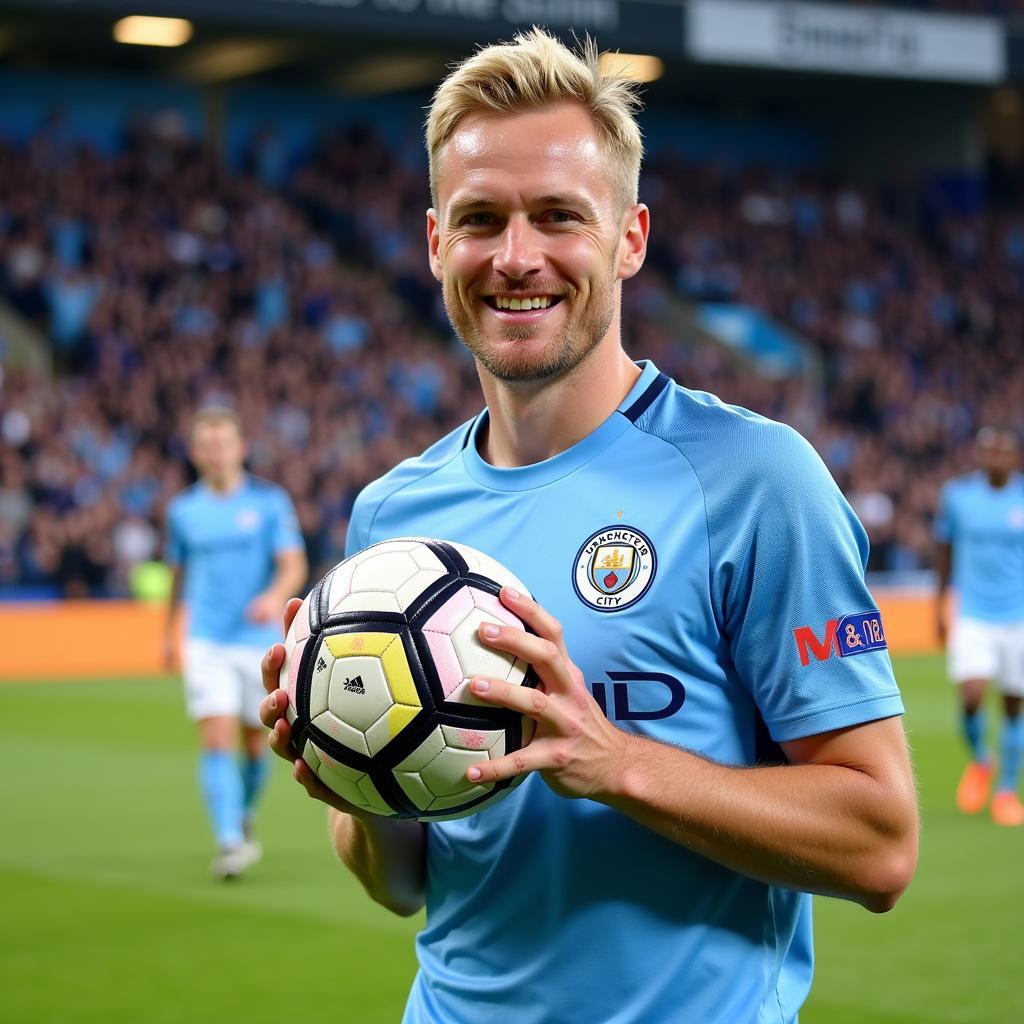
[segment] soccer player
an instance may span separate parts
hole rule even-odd
[[[329,803],[334,848],[373,898],[400,914],[428,909],[405,1024],[608,1022],[639,1024],[794,1022],[812,981],[810,892],[845,897],[881,913],[895,905],[917,860],[917,811],[897,692],[878,614],[863,581],[866,535],[815,453],[793,430],[674,383],[649,362],[635,363],[622,349],[621,287],[643,264],[651,213],[636,199],[642,146],[629,83],[602,76],[592,44],[579,55],[537,29],[506,45],[485,47],[452,72],[435,93],[427,124],[433,206],[427,215],[428,254],[453,324],[476,360],[486,407],[475,419],[363,490],[351,515],[348,551],[401,535],[437,535],[484,549],[529,583],[536,601],[504,587],[501,599],[536,635],[481,624],[480,641],[533,663],[542,683],[536,691],[476,678],[471,689],[480,699],[533,717],[537,733],[523,750],[469,767],[466,777],[479,782],[529,775],[504,802],[462,820],[424,824],[368,816],[330,795],[300,759],[292,770],[308,793]],[[265,657],[263,717],[275,751],[289,758],[285,691],[274,688],[285,650],[276,644]]]
[[[198,482],[171,500],[167,515],[167,560],[174,570],[165,644],[165,661],[176,664],[176,610],[183,596],[187,612],[187,635],[182,662],[188,714],[197,722],[201,747],[199,775],[201,790],[219,851],[212,867],[215,877],[235,878],[260,858],[260,847],[252,835],[252,816],[266,777],[265,734],[258,717],[263,692],[259,659],[277,635],[277,623],[286,599],[304,584],[307,568],[303,543],[291,501],[282,488],[249,475],[244,468],[246,449],[238,416],[229,408],[212,407],[199,410],[191,425],[190,456],[199,476]],[[240,738],[242,748],[240,762],[235,753]]]
[[[1021,704],[1024,696],[1024,476],[1017,470],[1020,444],[1011,430],[988,426],[980,429],[975,442],[980,470],[948,482],[942,489],[934,530],[937,543],[937,632],[943,644],[947,641],[946,599],[951,580],[957,597],[957,613],[948,636],[948,672],[960,689],[962,731],[971,757],[957,788],[957,807],[966,814],[979,813],[987,803],[996,770],[986,746],[983,701],[988,680],[993,680],[1002,692],[1004,716],[1000,745],[1000,764],[990,811],[995,823],[1006,826],[1024,826],[1024,811],[1018,793],[1024,738]]]

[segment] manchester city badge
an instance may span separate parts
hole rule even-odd
[[[620,611],[632,606],[646,593],[654,579],[657,563],[654,546],[646,535],[629,527],[609,526],[593,534],[583,543],[575,558],[573,576],[574,589],[581,600],[590,607],[601,612]]]

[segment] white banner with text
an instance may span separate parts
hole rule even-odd
[[[706,62],[855,74],[982,83],[1000,82],[1006,75],[1006,43],[1004,25],[997,19],[979,16],[939,15],[897,12],[882,8],[860,8],[811,3],[767,3],[754,0],[690,0],[687,19],[687,48],[690,58]]]

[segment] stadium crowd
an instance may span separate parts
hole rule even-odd
[[[28,585],[72,595],[124,593],[132,565],[159,556],[165,502],[190,479],[186,457],[188,416],[200,404],[226,400],[240,410],[250,440],[250,469],[283,484],[294,497],[315,574],[341,557],[350,504],[362,485],[474,413],[480,400],[472,363],[451,336],[422,240],[425,171],[362,128],[328,138],[312,157],[282,170],[272,134],[255,139],[244,167],[227,171],[204,148],[158,123],[132,126],[115,158],[62,146],[44,133],[22,148],[0,145],[0,286],[8,302],[47,332],[59,373],[52,379],[8,369],[0,394],[0,585]],[[624,292],[627,347],[685,383],[794,424],[816,445],[870,530],[873,569],[913,569],[929,565],[931,517],[940,481],[970,463],[970,438],[980,422],[1021,424],[1024,371],[1015,351],[1024,323],[1024,205],[963,216],[920,187],[902,186],[871,196],[819,174],[695,165],[663,153],[651,158],[641,195],[655,210],[649,266]],[[761,378],[725,348],[677,337],[679,296],[695,301],[725,300],[755,305],[803,336],[821,356],[822,380]]]

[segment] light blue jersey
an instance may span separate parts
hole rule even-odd
[[[188,612],[188,637],[206,639],[226,644],[266,648],[280,639],[281,622],[255,623],[245,617],[248,603],[265,590],[276,572],[275,557],[281,551],[304,547],[291,501],[283,488],[247,474],[238,488],[221,496],[200,481],[174,498],[168,506],[167,562],[185,569],[184,599]]]
[[[952,581],[958,597],[960,615],[987,622],[1005,622],[1024,621],[1024,474],[1012,473],[1005,487],[992,487],[982,470],[947,482],[942,490],[934,529],[935,539],[952,545]]]
[[[507,565],[564,626],[567,647],[601,706],[618,727],[737,766],[783,759],[777,743],[903,712],[874,604],[862,580],[868,547],[864,531],[811,447],[791,429],[674,384],[649,363],[619,409],[583,441],[545,462],[521,468],[497,469],[480,459],[476,442],[486,413],[365,489],[355,505],[349,533],[349,553],[397,535],[433,536],[473,545]],[[502,803],[462,820],[427,827],[427,924],[417,940],[420,967],[405,1014],[405,1024],[681,1024],[794,1022],[811,984],[811,897],[757,882],[688,851],[600,803],[560,799],[535,774]]]

